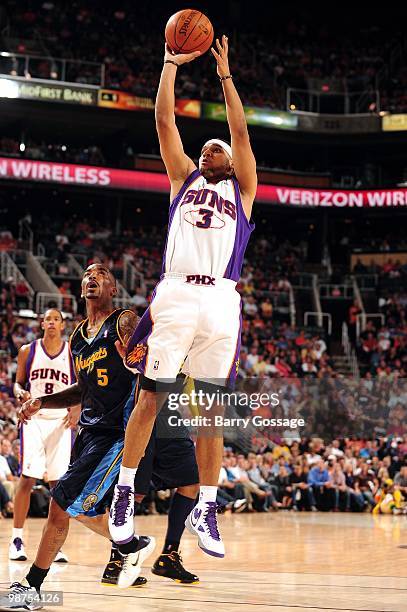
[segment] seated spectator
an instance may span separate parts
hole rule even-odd
[[[312,493],[312,489],[308,482],[308,471],[302,467],[301,463],[295,463],[293,472],[289,476],[289,485],[286,492],[290,492],[292,497],[292,508],[296,511],[304,509],[316,511],[315,500]]]
[[[330,500],[329,490],[331,487],[329,480],[329,475],[325,461],[322,459],[317,462],[315,466],[310,469],[308,476],[308,483],[310,486],[315,500],[315,504],[318,509],[325,509],[327,506]]]

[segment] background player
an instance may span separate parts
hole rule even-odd
[[[199,577],[187,571],[183,566],[179,548],[184,528],[184,523],[195,502],[199,487],[199,478],[194,446],[187,429],[182,426],[170,432],[167,423],[168,415],[180,414],[173,411],[169,413],[164,406],[158,417],[135,480],[135,495],[136,505],[140,504],[150,489],[152,482],[156,490],[176,489],[169,508],[166,537],[162,551],[152,567],[152,573],[185,584],[199,583]],[[116,585],[123,563],[123,558],[113,543],[110,558],[103,574],[101,583]],[[91,518],[83,514],[77,519],[91,529],[103,535],[107,527],[106,515]],[[184,377],[180,376],[177,382],[177,392],[185,392]],[[145,578],[139,577],[133,586],[140,586],[146,582]],[[110,503],[112,494],[106,496],[107,507]],[[100,533],[99,521],[106,522]]]
[[[35,561],[22,583],[14,583],[11,587],[12,593],[35,594],[40,588],[58,551],[65,541],[68,533],[70,518],[91,510],[96,514],[105,510],[103,499],[117,476],[119,463],[122,455],[124,423],[126,419],[124,409],[134,388],[134,376],[123,367],[122,359],[116,349],[115,342],[125,343],[135,327],[138,317],[132,312],[113,308],[113,298],[117,292],[115,279],[109,270],[101,264],[93,264],[85,271],[82,281],[82,295],[85,299],[88,318],[79,324],[72,335],[70,345],[77,376],[77,383],[59,393],[28,400],[19,411],[19,417],[24,423],[41,409],[60,409],[81,402],[80,431],[75,441],[69,468],[51,492],[52,497],[49,513]],[[140,537],[135,552],[127,555],[126,547],[119,548],[126,555],[125,560],[136,567],[134,579],[137,578],[142,562],[153,550],[155,543],[153,538]],[[104,536],[109,537],[107,526]]]
[[[21,448],[21,475],[14,502],[14,523],[8,558],[12,560],[27,560],[23,539],[23,529],[30,503],[31,490],[37,479],[42,480],[46,472],[51,488],[66,471],[69,463],[72,443],[72,437],[69,426],[77,420],[79,407],[71,407],[72,413],[67,410],[41,410],[28,422],[22,425],[20,432]],[[19,352],[16,379],[14,386],[14,395],[21,402],[63,390],[73,384],[76,380],[68,344],[62,337],[65,326],[61,312],[52,308],[45,312],[41,326],[44,331],[43,338],[21,347]],[[67,557],[59,550],[54,561],[67,562]]]
[[[170,220],[164,259],[162,280],[157,287],[150,308],[143,316],[128,346],[127,364],[143,373],[140,397],[127,425],[124,455],[110,515],[109,528],[114,541],[127,541],[133,533],[134,476],[150,436],[159,404],[157,396],[157,381],[174,381],[183,361],[187,357],[183,371],[194,379],[196,387],[212,381],[222,385],[232,385],[237,372],[240,343],[240,297],[234,288],[240,276],[245,249],[254,226],[249,221],[257,186],[256,163],[251,148],[243,107],[229,71],[227,38],[223,35],[222,42],[216,41],[217,50],[212,49],[224,94],[232,147],[218,139],[207,141],[202,150],[198,170],[192,160],[185,154],[174,116],[175,99],[174,90],[178,66],[196,58],[200,53],[172,55],[167,48],[156,101],[156,122],[161,152],[171,184]],[[198,438],[196,450],[201,485],[198,505],[188,517],[186,524],[190,531],[198,536],[199,546],[210,555],[224,557],[224,546],[217,527],[216,506],[217,483],[222,460],[223,436],[218,432],[213,431]],[[125,520],[120,520],[126,504]]]

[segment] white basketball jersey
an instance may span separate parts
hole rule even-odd
[[[28,387],[32,398],[36,398],[61,391],[76,382],[72,358],[70,352],[68,342],[64,341],[60,352],[54,356],[50,356],[46,350],[42,340],[41,339],[31,343],[26,368]],[[36,414],[43,418],[53,419],[58,418],[63,418],[67,412],[65,409],[43,409]]]
[[[167,240],[163,264],[163,273],[199,274],[227,278],[238,281],[240,277],[244,254],[250,235],[255,226],[248,221],[243,209],[237,179],[232,177],[215,184],[209,182],[200,174],[199,170],[195,170],[187,179],[170,206],[170,213]]]

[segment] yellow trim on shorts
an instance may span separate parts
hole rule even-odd
[[[119,459],[120,459],[124,452],[124,447],[116,456],[115,458],[109,467],[100,483],[96,489],[95,488],[95,493],[97,493],[100,489],[108,476],[116,464]]]

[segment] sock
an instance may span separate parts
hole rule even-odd
[[[198,503],[212,502],[216,502],[217,492],[217,486],[213,486],[203,485],[205,486],[200,486],[199,501]]]
[[[112,541],[111,542],[111,551],[110,556],[109,563],[117,560],[122,557],[121,556],[120,553],[118,549],[118,545]]]
[[[23,528],[14,528],[13,526],[12,533],[12,541],[16,538],[20,538],[22,541],[23,537]]]
[[[49,571],[49,569],[44,569],[40,568],[33,564],[30,569],[26,577],[26,579],[30,585],[30,586],[34,587],[39,590]]]
[[[120,470],[118,482],[119,485],[129,486],[134,489],[134,481],[137,470],[137,468],[129,468],[122,465],[120,468]]]
[[[117,547],[119,551],[122,555],[126,555],[130,553],[136,552],[138,547],[139,542],[139,538],[135,535],[131,541],[124,544],[118,544]]]
[[[181,538],[185,528],[185,521],[195,504],[195,500],[184,496],[176,492],[171,502],[168,517],[168,526],[164,546],[162,552],[164,554],[168,554],[174,550],[178,551]]]

